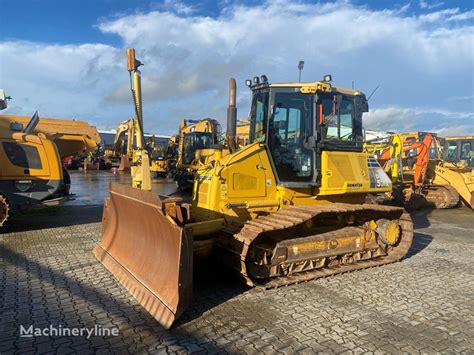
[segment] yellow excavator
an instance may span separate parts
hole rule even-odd
[[[70,179],[69,175],[62,164],[62,159],[71,155],[84,154],[96,148],[100,138],[96,128],[83,121],[41,118],[36,112],[32,118],[21,116],[5,114],[0,114],[0,227],[6,222],[10,215],[20,210],[39,205],[56,205],[62,202],[69,193]],[[0,109],[7,109],[7,98],[2,90],[0,90]]]
[[[450,208],[459,206],[460,199],[469,207],[474,208],[474,176],[471,168],[466,167],[465,164],[455,164],[444,160],[442,156],[442,139],[438,138],[436,134],[427,132],[410,132],[408,133],[390,133],[388,137],[367,142],[364,145],[364,150],[376,157],[385,170],[392,178],[393,190],[389,195],[391,202],[398,204],[405,205],[407,209],[411,210],[423,207]]]
[[[132,118],[121,122],[117,127],[114,142],[114,149],[113,147],[114,156],[120,156],[120,164],[118,168],[119,171],[130,171],[130,164],[133,157],[133,146],[136,129],[138,123],[136,119]],[[124,147],[124,143],[126,137],[125,148]]]
[[[42,133],[33,133],[40,120],[36,112],[26,126],[18,122],[14,122],[0,117],[0,226],[4,225],[11,215],[25,208],[40,205],[57,205],[69,194],[69,182],[65,175],[58,149],[54,141]]]
[[[250,125],[250,121],[247,119],[242,119],[238,121],[236,129],[237,142],[239,146],[244,146],[248,144],[249,140]]]
[[[153,136],[147,139],[147,143],[150,153],[151,166],[150,169],[154,176],[156,178],[161,176],[162,177],[167,175],[169,171],[171,166],[170,161],[170,157],[169,153],[170,149],[169,145],[170,143],[170,139],[165,140],[162,138],[158,141],[157,137]]]
[[[221,127],[219,121],[209,118],[197,120],[182,120],[179,127],[179,135],[178,158],[176,164],[176,168],[175,179],[180,190],[187,190],[191,188],[193,184],[195,173],[203,162],[204,164],[207,159],[213,155],[214,151],[214,147],[218,144],[221,133]]]
[[[213,252],[220,260],[238,272],[249,286],[271,288],[399,261],[409,251],[413,237],[412,219],[402,208],[364,204],[366,194],[391,191],[391,181],[377,162],[372,160],[362,147],[362,113],[368,111],[367,99],[362,92],[333,86],[329,75],[322,81],[303,83],[269,84],[265,75],[246,82],[252,92],[249,144],[239,149],[236,143],[236,84],[234,78],[229,81],[229,104],[227,112],[227,137],[230,153],[223,157],[219,149],[214,149],[214,158],[196,172],[191,204],[178,198],[160,197],[143,184],[133,182],[134,187],[112,183],[104,206],[101,241],[94,247],[94,255],[129,291],[152,316],[167,329],[191,302],[193,282],[193,258]],[[134,86],[133,92],[137,107],[142,107],[139,86]],[[137,159],[137,165],[145,172],[150,165]],[[128,66],[134,77],[139,76],[138,68]],[[137,109],[137,118],[142,122],[141,110]],[[137,62],[129,56],[132,50],[128,50],[128,62]]]
[[[101,140],[98,131],[95,127],[84,121],[80,121],[72,119],[63,119],[41,118],[35,128],[34,133],[41,133],[45,135],[56,143],[61,159],[72,155],[81,154],[85,154],[97,148]],[[30,122],[31,118],[25,116],[9,115],[0,115],[0,119],[25,126]]]

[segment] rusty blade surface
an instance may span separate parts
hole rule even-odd
[[[102,225],[102,239],[94,249],[94,254],[97,258],[158,322],[168,329],[190,303],[192,295],[192,268],[193,250],[191,234],[184,229],[174,224],[164,216],[161,208],[162,203],[158,196],[152,192],[140,190],[126,185],[112,183],[109,190],[110,194],[104,206]]]

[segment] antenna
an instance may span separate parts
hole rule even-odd
[[[368,102],[370,99],[377,90],[378,89],[380,85],[377,85],[377,86],[372,92],[367,99]]]

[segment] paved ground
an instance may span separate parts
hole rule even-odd
[[[3,229],[0,238],[0,353],[21,352],[140,352],[271,352],[294,353],[366,351],[399,352],[474,352],[474,274],[472,264],[474,253],[474,213],[466,209],[445,211],[419,212],[415,215],[416,229],[414,245],[407,259],[399,263],[272,290],[262,291],[245,287],[225,269],[213,273],[205,264],[196,271],[194,302],[170,331],[165,330],[143,310],[94,258],[91,251],[100,234],[101,206],[70,206],[44,214],[35,214],[17,219],[16,226]],[[40,328],[52,326],[66,328],[99,327],[119,330],[119,336],[91,337],[19,337],[19,326]]]

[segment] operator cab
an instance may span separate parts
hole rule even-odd
[[[199,149],[206,149],[210,148],[217,143],[215,139],[215,135],[210,132],[198,132],[194,131],[189,133],[184,134],[183,160],[183,164],[188,165],[192,164],[192,163],[195,158],[196,151]]]
[[[269,84],[265,81],[261,83],[255,77],[253,83],[249,85],[253,94],[250,118],[250,142],[260,142],[266,145],[279,184],[287,187],[320,186],[321,151],[335,151],[362,152],[363,141],[362,120],[362,113],[368,111],[368,104],[364,94],[357,91],[334,87],[328,82],[281,84]]]
[[[200,120],[184,120],[179,130],[182,131],[182,164],[187,165],[191,165],[195,159],[196,153],[199,150],[210,149],[217,145],[222,134],[220,123],[213,119],[208,118]]]

